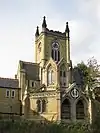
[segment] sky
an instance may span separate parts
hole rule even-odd
[[[74,65],[82,61],[82,60],[86,62],[89,58],[93,57],[94,56],[100,63],[100,0],[62,0],[64,1],[58,0],[0,0],[0,77],[6,77],[13,78],[17,71],[18,65],[19,60],[22,60],[30,62],[34,62],[34,41],[35,37],[34,36],[36,29],[37,25],[41,28],[43,17],[44,16],[46,16],[47,24],[49,29],[57,30],[64,32],[65,28],[65,25],[67,21],[69,22],[70,34],[71,55],[71,59]]]

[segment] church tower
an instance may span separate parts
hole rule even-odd
[[[46,20],[46,17],[43,18],[42,26],[42,30],[40,33],[39,28],[37,25],[35,36],[35,63],[31,62],[20,61],[18,69],[18,76],[21,90],[21,94],[22,108],[24,116],[27,119],[35,119],[42,120],[46,119],[50,121],[60,121],[60,120],[69,122],[81,120],[87,120],[89,111],[88,112],[89,103],[87,98],[85,94],[82,90],[81,87],[76,84],[76,81],[72,82],[72,63],[70,59],[70,32],[68,24],[68,21],[66,24],[64,32],[55,31],[48,28]],[[77,73],[76,71],[75,75],[78,79]]]
[[[70,39],[68,22],[66,23],[65,32],[62,33],[62,32],[57,31],[49,30],[47,26],[46,18],[44,15],[42,26],[42,31],[43,32],[39,33],[39,28],[38,26],[36,31],[35,38],[35,59],[36,63],[39,63],[40,67],[40,77],[41,83],[47,84],[46,85],[46,86],[50,85],[57,86],[62,86],[60,87],[64,88],[68,87],[70,79],[69,80],[70,75],[70,71],[69,73],[70,67]]]

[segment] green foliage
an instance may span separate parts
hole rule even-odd
[[[37,122],[39,123],[32,121],[14,121],[16,122],[8,121],[0,121],[0,133],[90,133],[88,128],[88,124],[76,123],[67,124],[65,123],[61,124],[63,123],[58,124],[53,122],[49,123],[44,122],[46,123]]]
[[[88,83],[89,77],[90,79],[89,74],[88,67],[84,62],[80,62],[82,63],[76,64],[78,65],[73,68],[77,68],[81,70],[83,78],[83,84],[85,87]]]
[[[95,112],[93,117],[94,119],[92,125],[91,124],[92,133],[100,133],[100,102],[96,100],[91,101],[93,102],[94,110]]]
[[[82,61],[83,62],[76,64],[78,65],[73,68],[79,68],[77,69],[81,70],[83,78],[83,82],[85,88],[87,84],[89,87],[89,88],[94,87],[92,86],[96,83],[97,79],[96,77],[99,75],[99,68],[100,66],[98,64],[96,58],[95,60],[93,56],[92,58],[90,58],[87,62],[87,64],[86,64]]]

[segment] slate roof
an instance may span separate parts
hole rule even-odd
[[[21,69],[25,69],[26,75],[26,79],[33,80],[39,80],[39,65],[36,63],[29,62],[21,61],[20,60],[21,68]]]
[[[16,88],[14,89],[19,88],[19,84],[18,79],[14,79],[6,78],[1,78],[0,76],[0,87],[9,88]]]

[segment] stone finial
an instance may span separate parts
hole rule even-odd
[[[69,33],[70,32],[68,24],[68,22],[66,22],[66,27],[65,32]]]
[[[36,31],[35,36],[38,37],[39,35],[39,29],[38,25]]]
[[[46,19],[45,15],[43,18],[42,28],[47,28]]]

